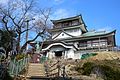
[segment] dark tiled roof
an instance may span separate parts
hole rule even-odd
[[[91,32],[87,32],[83,34],[80,36],[69,38],[65,39],[53,40],[52,41],[52,42],[61,41],[68,41],[81,40],[89,39],[97,37],[103,37],[108,35],[112,35],[113,32],[115,36],[115,34],[116,30],[112,30],[114,31],[106,32],[103,31],[97,32],[92,31],[94,32],[89,31]],[[48,42],[51,40],[47,41]]]
[[[73,20],[78,19],[82,16],[81,15],[77,15],[77,16],[66,18],[61,19],[57,20],[50,20],[54,23],[52,24],[60,22],[69,21]]]
[[[104,31],[90,31],[83,34],[80,36],[84,37],[95,36],[104,35],[117,31],[115,30],[114,30],[110,32]]]

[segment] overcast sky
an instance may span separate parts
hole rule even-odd
[[[89,30],[93,30],[93,29],[101,31],[102,30],[104,30],[111,31],[116,29],[117,30],[116,35],[116,39],[117,45],[120,45],[120,0],[35,0],[38,2],[36,6],[38,6],[38,8],[52,8],[52,12],[51,19],[57,19],[73,16],[80,14],[82,14],[82,16],[84,20],[85,24],[86,23],[88,31]],[[9,0],[0,0],[0,3],[4,3]]]

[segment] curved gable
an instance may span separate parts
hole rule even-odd
[[[73,46],[68,46],[62,43],[52,43],[54,44],[50,44],[47,48],[41,50],[47,50],[51,48],[53,46],[59,45],[64,47],[67,48],[73,48]]]

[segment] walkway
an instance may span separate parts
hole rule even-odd
[[[44,64],[36,63],[30,63],[29,66],[28,71],[27,78],[38,77],[45,77],[45,71]]]

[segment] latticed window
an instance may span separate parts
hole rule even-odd
[[[63,27],[65,27],[69,26],[69,22],[65,22],[67,23],[63,23]]]
[[[78,25],[79,24],[78,20],[74,20],[76,21],[72,21],[72,25]]]
[[[79,42],[78,47],[87,47],[87,43],[85,42]]]

